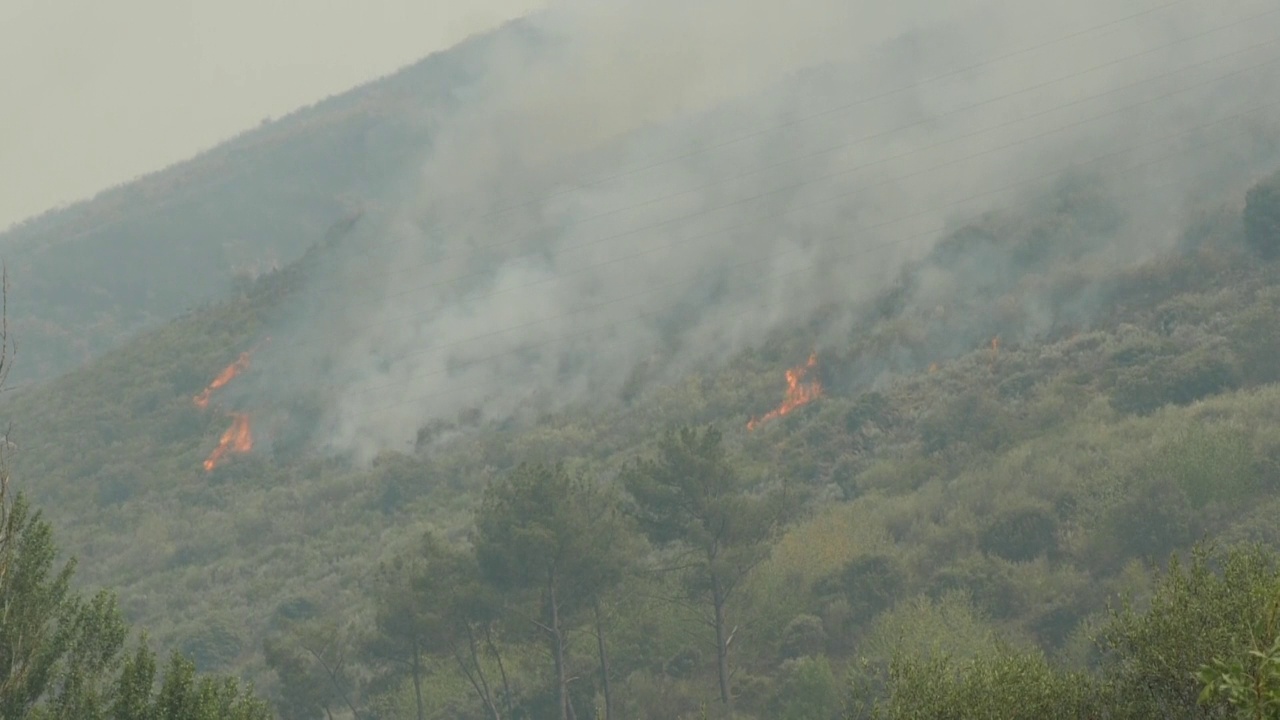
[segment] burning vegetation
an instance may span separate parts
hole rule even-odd
[[[786,371],[787,389],[785,399],[777,408],[758,418],[752,418],[747,425],[749,432],[769,421],[786,415],[796,409],[821,397],[823,391],[820,381],[816,378],[808,378],[809,373],[815,369],[817,364],[816,353],[812,353],[805,365],[797,366]]]
[[[233,412],[231,416],[233,420],[232,424],[222,435],[218,445],[204,461],[203,466],[207,472],[213,471],[228,453],[247,453],[253,449],[253,439],[249,414]],[[227,366],[201,393],[194,398],[194,403],[201,408],[208,408],[212,393],[225,385],[249,367],[250,353],[246,351],[240,354],[236,361]]]
[[[218,445],[203,463],[205,470],[211,472],[219,463],[228,452],[239,453],[247,453],[253,449],[253,440],[249,416],[243,413],[232,413],[233,423],[222,435]]]
[[[250,360],[250,353],[246,351],[240,354],[236,361],[228,366],[198,395],[194,399],[195,404],[201,408],[207,408],[212,393],[225,385],[233,379],[240,373],[248,369]]]

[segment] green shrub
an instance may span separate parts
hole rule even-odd
[[[780,670],[777,690],[773,705],[774,712],[770,716],[779,720],[834,720],[838,717],[841,707],[840,689],[829,664],[825,657],[803,657],[786,661]]]
[[[846,413],[844,418],[846,430],[851,433],[859,433],[867,423],[882,428],[887,428],[893,424],[892,409],[888,399],[881,393],[873,391],[862,394],[854,401],[853,405]]]
[[[934,459],[923,457],[916,452],[909,452],[900,457],[887,457],[874,462],[856,477],[853,483],[857,493],[846,493],[854,494],[878,491],[893,495],[907,493],[916,489],[943,472],[943,464]]]
[[[1254,457],[1249,434],[1242,428],[1230,425],[1197,423],[1184,431],[1160,449],[1148,469],[1151,474],[1171,478],[1185,494],[1192,507],[1198,509],[1213,501],[1232,501],[1248,496],[1261,487],[1260,468]]]
[[[1280,363],[1275,360],[1280,357],[1280,327],[1276,322],[1277,313],[1280,309],[1275,301],[1260,303],[1236,315],[1229,334],[1233,350],[1239,359],[1243,378],[1249,384],[1264,384],[1280,381]]]
[[[1112,389],[1112,405],[1117,411],[1141,414],[1147,414],[1168,404],[1185,405],[1200,399],[1232,389],[1240,385],[1240,373],[1232,355],[1220,348],[1200,348],[1176,356],[1160,357],[1148,363],[1127,369],[1119,373]]]
[[[889,607],[902,591],[906,583],[905,571],[893,557],[885,554],[871,554],[856,558],[848,563],[840,571],[818,581],[815,585],[815,592],[819,597],[842,598],[848,602],[852,620],[856,623],[864,623]]]
[[[192,660],[201,672],[226,668],[241,653],[243,643],[235,626],[228,620],[220,619],[209,622],[198,628],[181,643],[181,651]]]
[[[895,657],[919,660],[940,657],[967,659],[995,650],[999,643],[995,627],[986,614],[977,609],[969,592],[943,592],[937,599],[921,596],[899,602],[876,618],[859,651],[864,657],[874,661],[889,662]]]
[[[1116,570],[1128,559],[1136,557],[1148,560],[1161,560],[1177,549],[1183,548],[1195,539],[1200,524],[1183,489],[1171,478],[1158,478],[1139,483],[1126,498],[1110,508],[1093,538],[1093,564],[1100,569]]]
[[[978,545],[983,551],[1016,562],[1032,560],[1043,555],[1051,554],[1056,548],[1057,538],[1057,519],[1050,510],[1039,507],[1024,507],[1004,511],[998,514],[982,532]]]
[[[1107,661],[1104,667],[1114,687],[1113,708],[1116,717],[1151,718],[1194,718],[1227,717],[1224,700],[1203,708],[1198,701],[1202,688],[1194,673],[1215,658],[1236,658],[1247,652],[1250,634],[1275,594],[1280,578],[1273,555],[1256,547],[1213,552],[1202,547],[1196,549],[1186,567],[1175,558],[1157,586],[1146,611],[1140,613],[1128,606],[1115,610],[1101,640]]]
[[[967,720],[974,718],[1035,718],[1039,720],[1071,720],[1097,716],[1098,697],[1092,680],[1083,673],[1056,671],[1039,652],[1023,654],[1000,650],[966,661],[957,661],[944,656],[926,660],[898,659],[890,667],[887,696],[875,706],[872,717],[882,720],[915,720],[919,718]]]
[[[780,647],[780,654],[784,660],[822,653],[825,648],[827,638],[822,619],[814,615],[808,614],[801,614],[792,619],[784,629]]]
[[[993,452],[1008,444],[1015,436],[1014,421],[1004,406],[985,391],[975,390],[965,393],[947,403],[936,412],[924,418],[920,423],[920,433],[926,452],[936,453],[955,445],[963,444],[982,451]]]
[[[670,678],[685,679],[690,677],[701,667],[703,660],[702,652],[697,647],[689,646],[679,651],[664,663],[664,671]]]
[[[998,558],[975,553],[939,570],[933,578],[933,591],[935,595],[957,590],[965,592],[977,607],[997,618],[1011,618],[1021,611],[1023,602],[1011,572],[1009,563]]]

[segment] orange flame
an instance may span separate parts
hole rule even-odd
[[[224,386],[241,372],[249,368],[249,352],[242,352],[236,361],[229,365],[198,395],[194,399],[195,404],[201,408],[207,408],[212,392]]]
[[[222,435],[219,444],[203,463],[206,472],[211,472],[221,461],[228,452],[241,453],[247,453],[253,449],[253,440],[249,416],[242,413],[232,413],[233,423]]]
[[[928,373],[931,374],[938,372],[939,367],[937,362],[934,362],[929,365],[928,369]]]
[[[747,430],[752,431],[764,423],[785,415],[797,408],[811,402],[821,396],[823,390],[820,383],[816,378],[805,383],[805,378],[809,371],[816,367],[817,362],[816,353],[813,353],[805,365],[795,367],[786,371],[786,378],[788,386],[785,399],[778,407],[759,418],[752,418],[747,425]]]
[[[998,357],[1000,342],[1000,338],[997,334],[991,341],[991,353],[990,364],[994,365]]]

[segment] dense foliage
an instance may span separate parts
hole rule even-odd
[[[233,678],[197,677],[192,661],[174,652],[162,674],[157,672],[156,657],[143,636],[131,654],[124,654],[128,632],[112,594],[103,590],[86,599],[71,589],[74,562],[59,564],[50,526],[22,495],[8,498],[8,478],[0,477],[0,624],[0,719],[45,718],[88,720],[264,720],[270,716],[269,707]]]
[[[310,270],[306,261],[258,279],[236,298],[154,331],[51,384],[12,395],[16,476],[82,562],[80,580],[119,588],[123,616],[148,627],[157,646],[192,658],[167,669],[155,695],[135,694],[132,707],[157,707],[179,695],[234,703],[219,684],[187,680],[194,668],[256,677],[282,718],[679,718],[733,712],[738,718],[933,717],[1213,717],[1266,705],[1273,667],[1277,484],[1280,480],[1279,268],[1258,260],[1257,227],[1265,192],[1202,218],[1155,258],[1130,267],[1103,261],[1114,208],[1086,183],[1071,182],[1025,212],[982,217],[954,233],[864,309],[829,313],[772,337],[726,364],[666,386],[638,381],[622,397],[515,420],[460,419],[424,429],[417,448],[384,452],[369,468],[311,454],[305,420],[326,402],[323,388],[289,397],[265,429],[271,444],[205,473],[200,464],[226,426],[190,401],[225,364],[262,339]],[[816,346],[824,396],[750,432],[744,426],[782,399],[784,369],[802,362]],[[144,652],[89,683],[58,679],[68,704],[115,696],[157,674]],[[105,600],[67,604],[68,625],[103,628],[76,649],[114,641],[105,624],[73,619],[111,615]],[[77,650],[49,665],[52,678],[90,675],[95,655]],[[1159,571],[1206,536],[1221,544]],[[55,572],[41,598],[73,592]],[[981,260],[994,254],[1018,260],[996,274]],[[940,300],[933,290],[944,273],[954,291]]]

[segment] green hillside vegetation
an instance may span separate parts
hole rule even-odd
[[[163,672],[157,672],[157,660],[144,631],[127,652],[128,630],[112,592],[101,589],[87,598],[73,587],[75,560],[61,561],[50,524],[22,493],[13,496],[4,454],[0,452],[0,718],[59,718],[131,720],[183,720],[223,718],[234,720],[263,720],[271,716],[269,705],[233,677],[197,676],[193,661],[173,651]],[[6,330],[0,327],[0,387],[4,384],[14,348]]]
[[[1277,632],[1263,621],[1280,586],[1274,562],[1280,506],[1280,267],[1265,261],[1277,244],[1278,174],[1240,200],[1189,223],[1177,246],[1136,267],[1106,262],[1110,205],[1086,183],[1069,182],[1024,212],[987,215],[958,230],[853,319],[835,310],[768,339],[727,364],[664,386],[638,380],[621,397],[574,405],[525,423],[460,418],[424,428],[414,451],[384,453],[367,469],[308,451],[306,418],[326,404],[324,388],[280,402],[269,448],[234,457],[209,474],[200,465],[229,423],[223,412],[195,407],[191,398],[239,353],[261,342],[327,250],[323,243],[300,262],[249,284],[238,297],[145,334],[58,381],[10,396],[15,481],[49,516],[88,585],[117,587],[124,616],[146,627],[157,646],[190,655],[198,669],[255,678],[284,718],[557,718],[670,718],[714,716],[732,704],[738,718],[933,717],[1220,717],[1253,666],[1248,650],[1267,651]],[[815,347],[825,396],[749,433],[745,423],[782,401],[784,369],[802,363]],[[958,289],[936,303],[926,279],[933,267],[951,268]],[[1161,571],[1204,538],[1221,546]],[[1039,302],[1058,313],[1047,325],[1028,316]],[[1004,274],[989,270],[992,255],[1015,259]],[[1218,675],[1193,675],[1216,659],[1224,662]]]
[[[121,617],[113,594],[103,590],[86,599],[71,588],[75,562],[56,567],[57,551],[49,524],[21,496],[9,498],[6,481],[0,488],[0,597],[5,611],[0,617],[0,637],[4,638],[4,653],[0,660],[0,718],[59,718],[131,720],[264,720],[271,717],[269,705],[233,677],[197,676],[193,662],[175,651],[161,673],[145,633],[126,648],[129,631]]]

